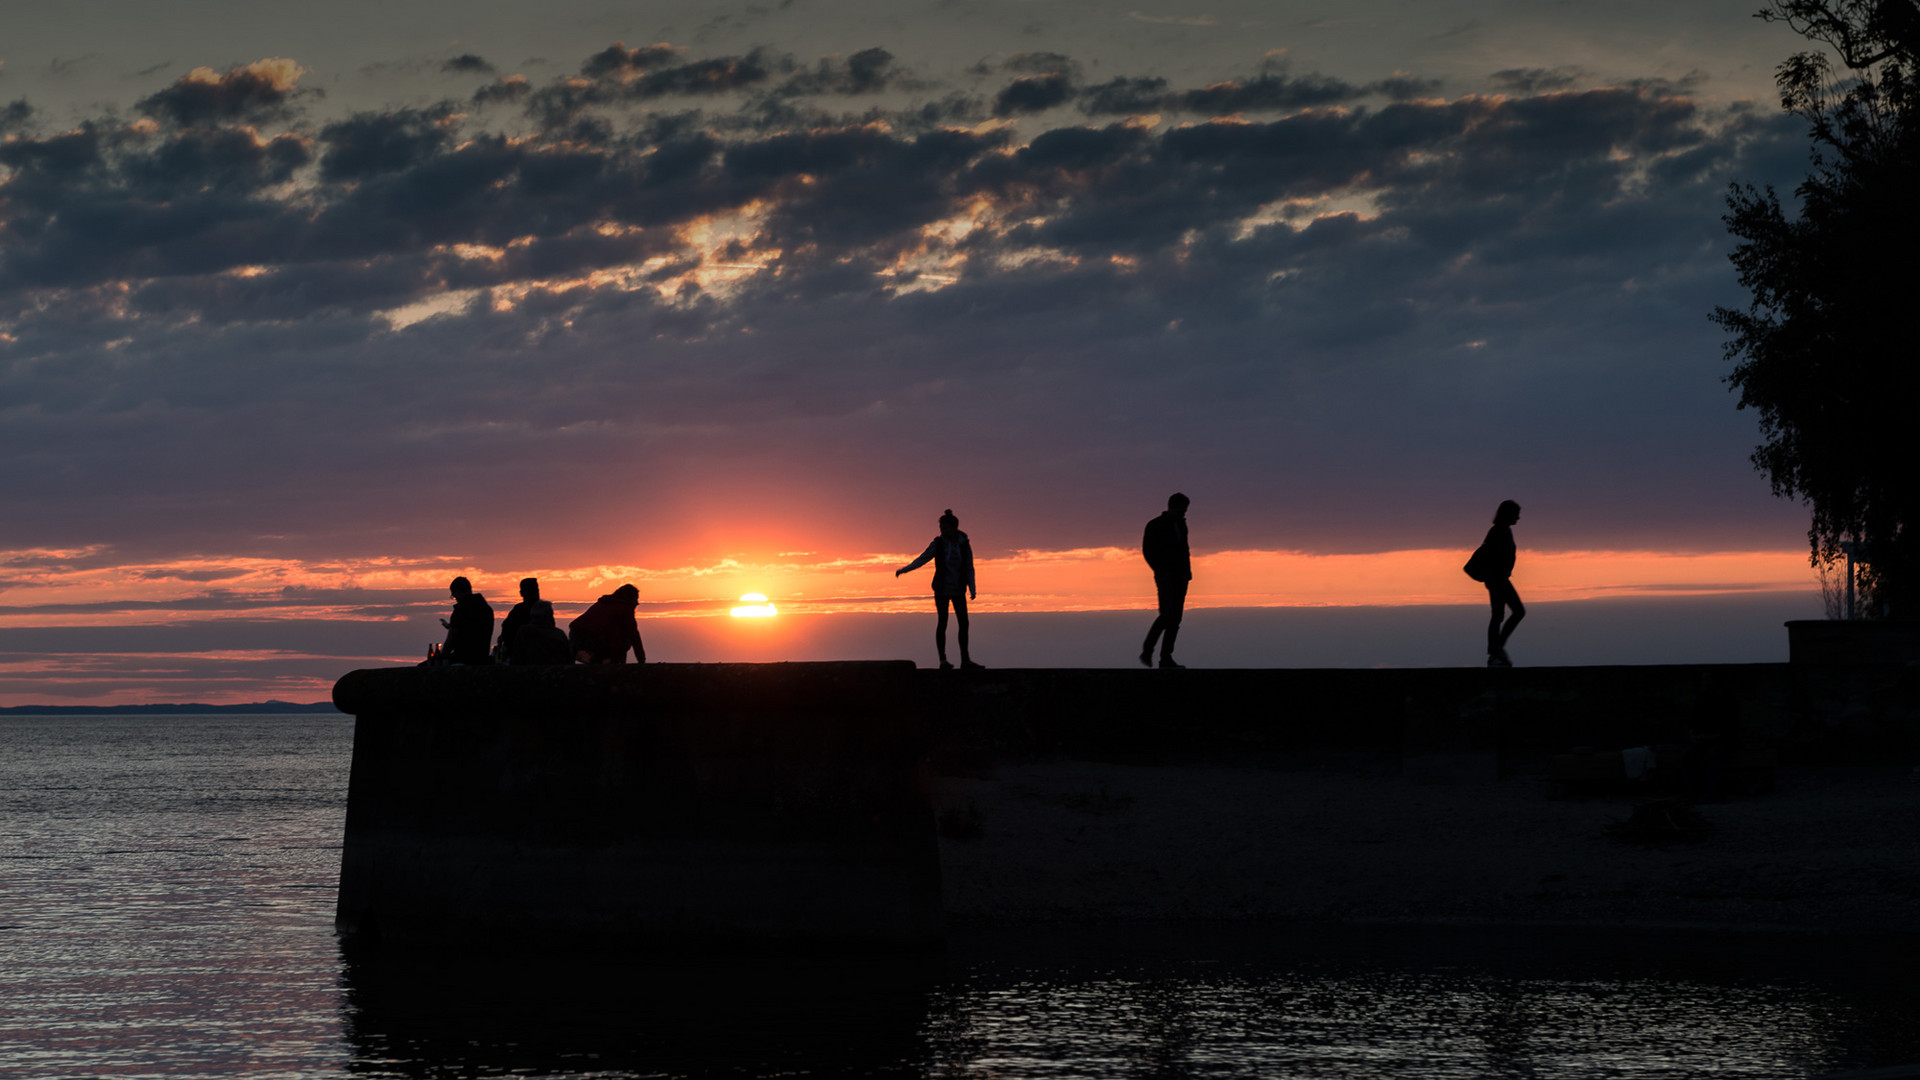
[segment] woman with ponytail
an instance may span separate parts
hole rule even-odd
[[[959,530],[957,518],[949,508],[938,520],[940,532],[917,559],[894,572],[896,577],[916,569],[931,560],[936,565],[932,585],[937,611],[936,645],[941,670],[951,670],[954,666],[947,660],[946,635],[950,603],[957,615],[957,636],[963,670],[984,668],[970,659],[967,601],[977,595],[972,552],[967,534]]]

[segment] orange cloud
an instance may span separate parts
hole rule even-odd
[[[904,552],[825,557],[806,552],[765,560],[725,557],[667,568],[612,564],[568,567],[489,568],[456,557],[300,562],[213,556],[158,563],[118,563],[108,551],[0,551],[0,627],[184,622],[228,618],[410,620],[445,606],[447,581],[463,574],[499,605],[513,603],[521,576],[541,578],[544,596],[574,610],[623,582],[636,584],[652,617],[722,615],[743,593],[765,593],[784,613],[918,611],[928,603],[928,569],[897,580],[891,572],[912,558]],[[1460,571],[1466,550],[1426,549],[1338,555],[1258,550],[1218,552],[1197,557],[1189,607],[1394,606],[1479,603],[1484,593]],[[1814,578],[1803,552],[1522,551],[1514,582],[1525,599],[1540,601],[1639,595],[1698,595],[1811,589]],[[979,610],[1038,612],[1148,608],[1154,603],[1151,576],[1133,549],[1107,547],[1056,551],[1024,550],[1005,557],[978,559]]]

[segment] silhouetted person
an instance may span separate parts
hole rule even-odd
[[[985,666],[971,661],[969,650],[968,598],[977,596],[973,558],[967,534],[959,530],[957,518],[949,508],[938,520],[940,532],[917,559],[894,572],[896,577],[918,568],[932,559],[935,565],[932,587],[937,610],[936,644],[941,670],[951,670],[953,666],[947,659],[946,640],[949,603],[957,614],[957,636],[963,669],[979,669]]]
[[[449,618],[440,620],[448,632],[443,648],[448,663],[482,665],[488,663],[494,620],[494,611],[479,593],[474,592],[470,580],[461,575],[450,582],[450,592],[455,604]]]
[[[1484,583],[1488,591],[1491,605],[1491,618],[1487,635],[1488,667],[1512,667],[1505,649],[1506,642],[1525,614],[1525,609],[1510,579],[1515,564],[1517,549],[1510,527],[1519,520],[1521,507],[1515,502],[1507,499],[1498,506],[1493,523],[1480,547],[1471,556],[1465,568],[1469,576]],[[1502,616],[1510,611],[1503,625]]]
[[[635,663],[645,663],[645,653],[635,616],[638,600],[637,587],[624,583],[611,594],[603,595],[580,616],[570,623],[568,637],[576,659],[581,664],[623,664],[629,647],[634,652]]]
[[[1139,660],[1145,666],[1153,666],[1152,653],[1157,640],[1161,643],[1159,662],[1160,668],[1180,668],[1184,666],[1174,661],[1173,653],[1183,613],[1185,599],[1192,576],[1188,532],[1185,516],[1190,500],[1184,494],[1176,493],[1169,497],[1167,510],[1147,523],[1143,537],[1142,552],[1154,575],[1158,602],[1158,614],[1147,635]]]
[[[540,598],[538,580],[530,577],[520,580],[519,589],[522,600],[513,607],[502,623],[498,650],[500,658],[514,665],[567,664],[572,662],[572,650],[566,635],[557,628],[552,604]]]

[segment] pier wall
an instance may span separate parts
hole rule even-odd
[[[925,753],[910,710],[912,664],[880,663],[519,668],[405,668],[353,671],[334,688],[336,705],[357,717],[336,924],[348,939],[413,945],[491,937],[502,944],[564,941],[608,946],[708,945],[729,940],[908,944],[936,939],[940,931],[938,853],[920,763]]]
[[[407,668],[352,672],[335,687],[336,703],[358,717],[338,921],[349,938],[429,941],[474,935],[654,946],[720,940],[908,944],[938,939],[944,923],[1169,918],[1439,919],[1712,925],[1920,925],[1920,804],[1901,783],[1913,763],[1920,680],[1908,667],[1810,668],[1783,664],[1509,669],[929,671],[890,662],[597,668]],[[1742,739],[1790,766],[1856,762],[1872,773],[1872,792],[1800,786],[1709,812],[1720,828],[1704,846],[1670,850],[1622,846],[1607,831],[1654,791],[1622,789],[1599,799],[1569,799],[1550,781],[1554,756],[1682,741],[1706,696],[1736,702]]]

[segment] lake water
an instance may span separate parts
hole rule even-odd
[[[346,716],[0,717],[0,1077],[860,1076],[1038,1078],[1081,1077],[1794,1077],[1920,1061],[1920,1005],[1910,944],[1880,941],[1238,926],[960,932],[944,956],[907,958],[723,957],[651,963],[596,957],[499,959],[480,941],[470,954],[396,968],[342,957],[330,931],[353,726]]]

